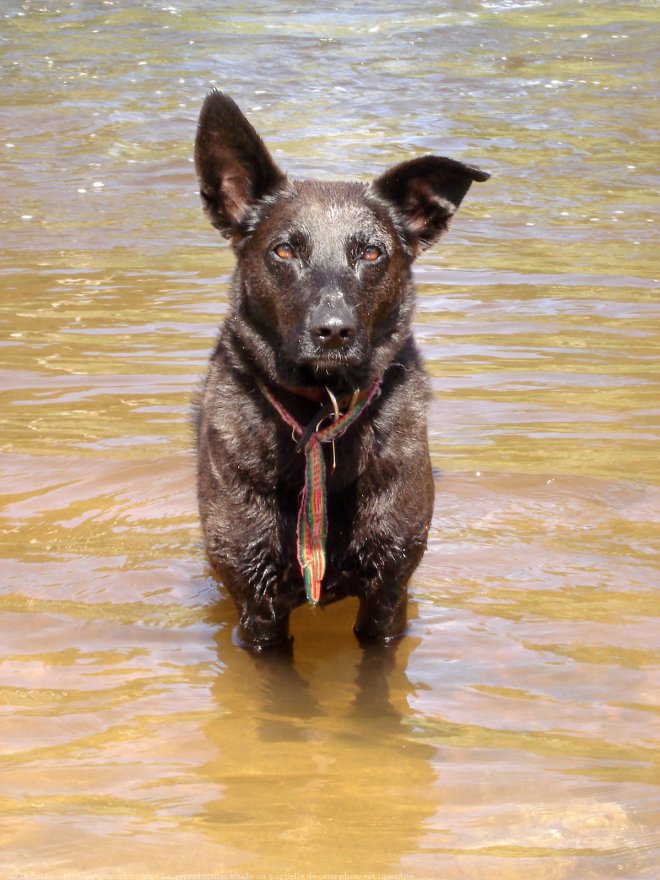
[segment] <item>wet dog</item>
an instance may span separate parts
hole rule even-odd
[[[432,512],[434,492],[425,421],[430,388],[411,332],[416,297],[410,268],[416,256],[442,236],[473,181],[484,181],[490,175],[454,160],[430,155],[398,164],[369,183],[287,179],[249,122],[231,99],[216,90],[207,97],[201,112],[194,151],[203,206],[212,224],[231,242],[237,260],[230,309],[211,360],[198,405],[198,499],[208,558],[239,611],[239,642],[256,650],[288,642],[289,612],[306,601],[323,605],[349,595],[360,599],[355,631],[360,640],[392,642],[406,633],[407,582],[424,554]]]

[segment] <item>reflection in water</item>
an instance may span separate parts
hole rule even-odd
[[[408,701],[413,688],[404,671],[417,640],[411,638],[390,649],[360,649],[350,631],[355,612],[352,602],[325,610],[306,622],[305,642],[315,642],[320,652],[312,658],[286,651],[257,655],[236,649],[230,638],[231,625],[221,624],[217,632],[218,655],[223,666],[211,690],[218,710],[204,729],[218,756],[200,769],[200,774],[219,788],[221,798],[204,806],[206,830],[221,845],[239,849],[246,844],[246,829],[252,829],[246,868],[256,871],[305,872],[386,872],[396,870],[403,855],[416,850],[425,822],[435,811],[427,792],[435,776],[430,762],[435,748],[417,740],[407,728]],[[234,620],[234,608],[220,602],[215,611]],[[229,676],[241,686],[226,685]]]

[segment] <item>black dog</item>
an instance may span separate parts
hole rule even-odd
[[[490,175],[451,159],[429,156],[402,163],[368,184],[289,180],[276,165],[259,136],[232,100],[217,91],[208,95],[199,120],[195,156],[203,205],[213,225],[231,240],[237,259],[231,307],[212,358],[198,408],[198,500],[209,559],[237,606],[240,617],[238,635],[243,645],[256,649],[287,642],[290,610],[305,602],[326,604],[351,594],[360,601],[355,631],[360,639],[389,642],[403,635],[406,628],[406,585],[425,551],[434,493],[425,424],[429,388],[410,328],[416,301],[410,266],[418,253],[442,236],[473,181],[485,181]]]

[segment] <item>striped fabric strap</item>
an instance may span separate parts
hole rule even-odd
[[[315,605],[320,601],[322,583],[326,568],[327,507],[326,486],[326,467],[322,444],[339,438],[368,406],[380,391],[381,381],[379,377],[372,385],[367,393],[354,396],[346,412],[337,417],[332,414],[333,421],[325,427],[317,426],[317,430],[310,433],[283,407],[264,383],[258,382],[260,390],[285,423],[291,427],[295,437],[302,437],[309,433],[303,448],[305,456],[305,479],[299,505],[297,532],[297,549],[299,565],[304,581],[307,598],[310,604]]]

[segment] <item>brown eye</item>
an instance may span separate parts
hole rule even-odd
[[[293,248],[289,243],[283,242],[276,245],[273,249],[274,254],[281,260],[291,260],[296,255]]]
[[[374,245],[369,246],[365,247],[361,254],[361,259],[367,262],[374,262],[382,256],[382,252],[380,248]]]

